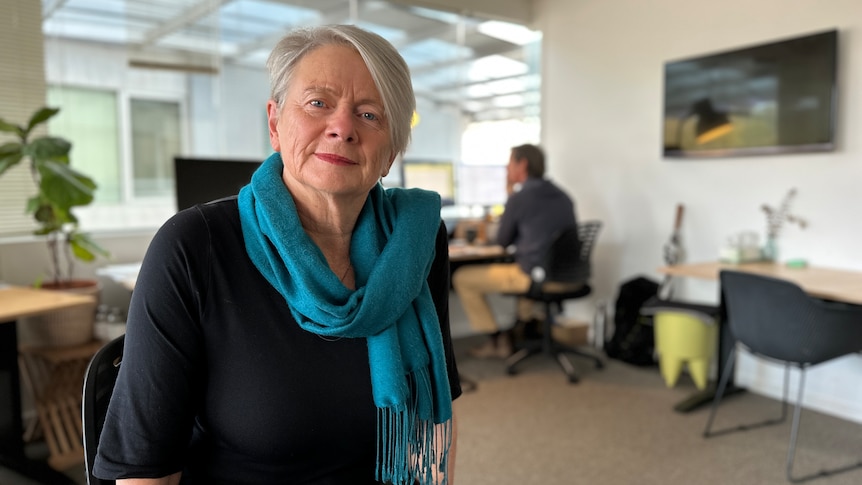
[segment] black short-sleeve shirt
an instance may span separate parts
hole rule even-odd
[[[131,300],[123,362],[105,424],[94,469],[96,476],[113,479],[126,477],[155,478],[183,471],[183,483],[220,484],[375,484],[377,412],[372,400],[366,339],[327,339],[299,328],[283,298],[257,270],[245,252],[236,197],[186,209],[173,217],[157,232],[147,252]],[[442,225],[437,239],[435,259],[428,280],[441,326],[453,399],[461,394],[449,333],[448,306],[448,256],[445,230]]]

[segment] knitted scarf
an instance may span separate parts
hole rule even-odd
[[[285,299],[296,321],[303,329],[321,336],[367,339],[373,400],[378,410],[377,480],[394,484],[433,483],[434,469],[445,470],[451,438],[452,407],[443,345],[438,318],[427,281],[435,253],[436,234],[440,223],[438,194],[418,189],[384,189],[378,184],[370,192],[357,220],[351,241],[350,258],[354,269],[356,290],[347,289],[330,269],[324,255],[303,229],[292,197],[282,180],[283,164],[279,153],[274,153],[262,164],[239,194],[239,208],[246,251],[257,268]]]

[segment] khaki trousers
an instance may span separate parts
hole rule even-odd
[[[485,295],[492,293],[513,293],[524,292],[529,289],[531,279],[516,263],[496,263],[492,264],[463,265],[454,272],[452,278],[454,288],[460,299],[471,326],[474,330],[484,333],[492,333],[502,330],[495,317]],[[526,321],[533,317],[534,302],[520,297],[518,304],[518,316],[520,320]]]

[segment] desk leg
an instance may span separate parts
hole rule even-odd
[[[65,475],[50,468],[47,463],[28,459],[24,451],[19,366],[18,368],[17,334],[15,322],[0,323],[0,391],[0,440],[0,465],[35,480],[39,483],[50,485],[74,485],[74,481]]]
[[[719,325],[721,326],[719,330],[719,353],[717,373],[719,379],[727,365],[731,350],[735,342],[730,332],[726,317],[723,294],[722,294],[719,306]],[[674,410],[683,413],[692,411],[706,405],[710,405],[714,400],[717,389],[717,381],[711,381],[705,390],[696,392],[674,406]],[[733,375],[731,375],[728,380],[727,388],[725,390],[724,397],[744,391],[746,389],[735,386]]]

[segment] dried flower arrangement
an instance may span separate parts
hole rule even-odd
[[[766,214],[767,222],[767,240],[774,240],[778,237],[781,229],[784,222],[793,223],[797,224],[801,229],[805,229],[808,223],[803,219],[790,213],[790,206],[792,201],[795,197],[797,192],[795,188],[791,188],[785,196],[780,205],[777,209],[764,204],[761,206],[761,210]]]

